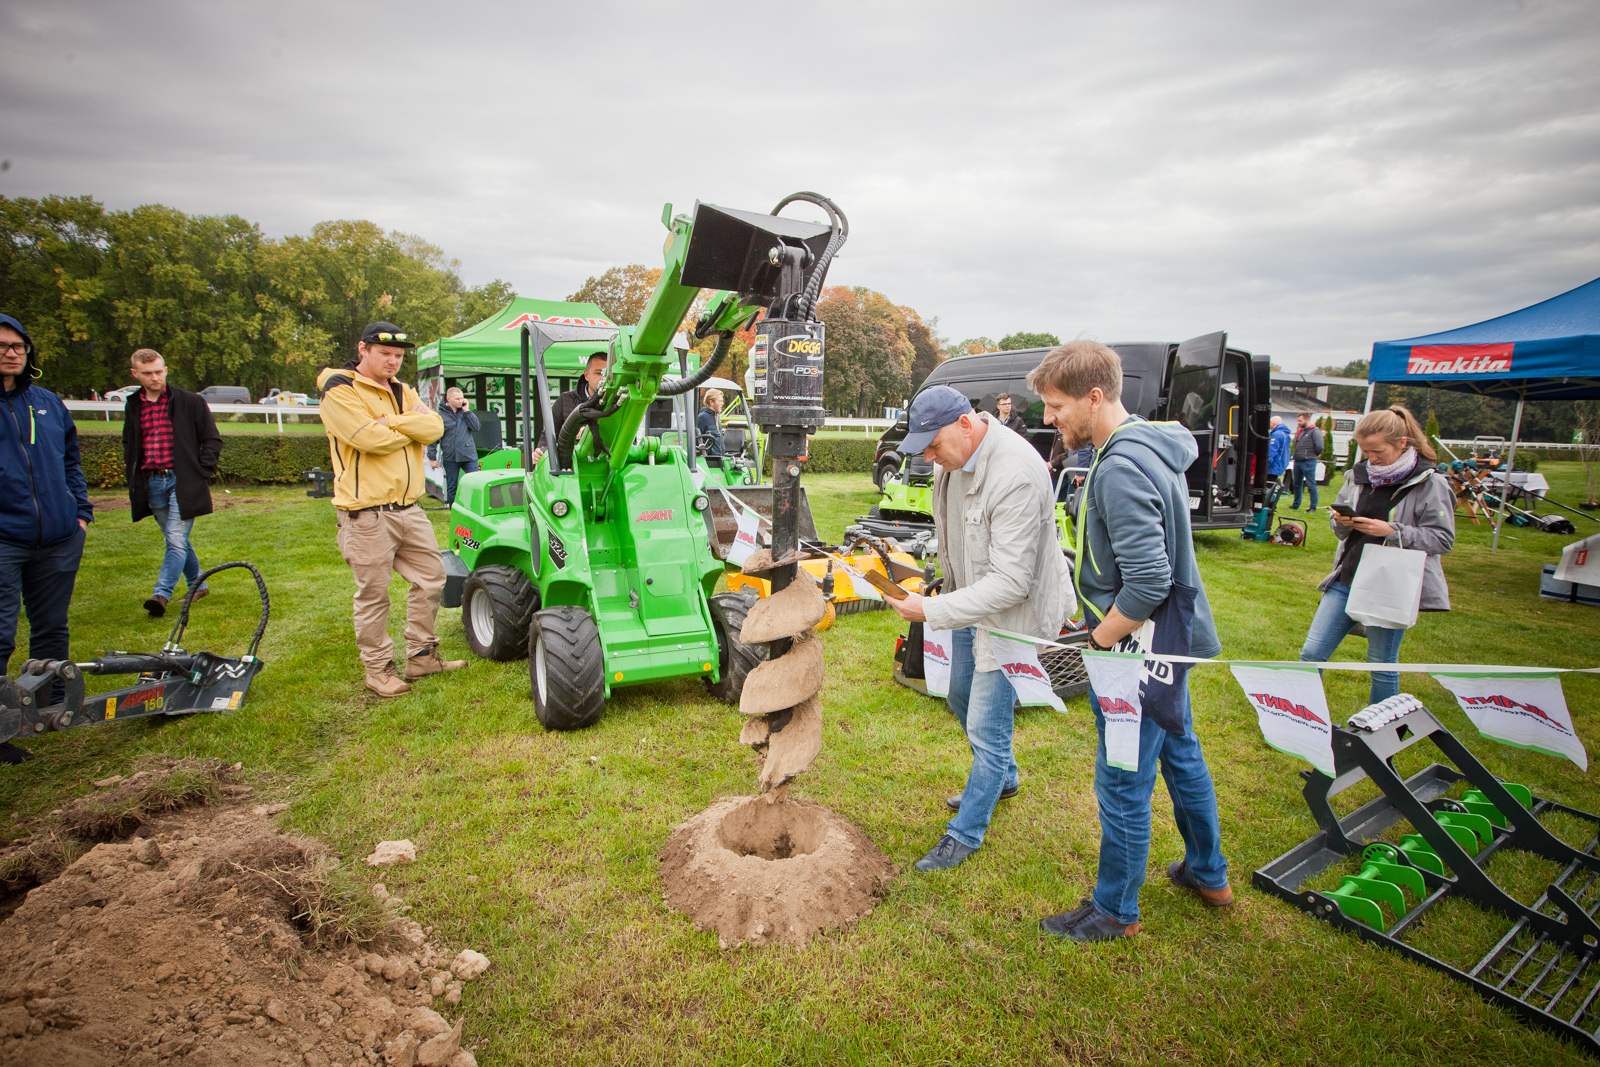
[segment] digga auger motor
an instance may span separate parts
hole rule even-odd
[[[752,416],[771,434],[774,486],[728,489],[772,518],[778,566],[772,575],[775,590],[792,580],[799,530],[811,527],[798,477],[807,433],[822,423],[823,326],[814,310],[831,259],[846,238],[847,222],[829,200],[798,192],[767,214],[697,204],[692,216],[662,212],[669,234],[662,275],[637,325],[617,327],[541,320],[523,324],[521,378],[522,478],[508,483],[505,470],[464,475],[451,518],[468,574],[461,592],[466,637],[476,654],[501,660],[527,656],[535,712],[546,729],[578,729],[596,722],[613,687],[698,675],[722,701],[738,703],[746,673],[767,655],[738,638],[755,597],[747,593],[713,594],[724,568],[718,533],[731,540],[733,524],[719,493],[708,493],[693,454],[640,431],[655,399],[688,393],[709,379],[724,360],[735,332],[750,326],[764,309],[752,349]],[[558,344],[563,352],[604,352],[608,359],[603,386],[559,426],[553,424],[545,356]],[[694,331],[696,338],[717,337],[714,351],[692,375],[667,378],[679,362],[673,339],[701,288],[716,289]],[[830,219],[826,225],[781,217],[776,213],[797,200],[818,206]],[[540,430],[534,433],[532,405],[538,407]],[[534,464],[534,441],[544,450]]]
[[[0,678],[0,741],[10,741],[75,727],[158,715],[171,716],[203,712],[227,712],[238,708],[263,663],[256,655],[269,619],[269,598],[264,580],[257,569],[245,562],[229,562],[210,568],[190,584],[190,594],[183,600],[179,618],[164,648],[154,653],[113,652],[85,662],[29,659],[23,663],[16,678]],[[259,623],[242,657],[228,657],[205,651],[187,652],[182,646],[194,594],[213,574],[235,568],[247,569],[255,580],[262,608]],[[137,674],[134,685],[86,697],[85,675]],[[60,700],[52,695],[59,684]]]

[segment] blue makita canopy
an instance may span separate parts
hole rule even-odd
[[[1374,343],[1368,381],[1429,386],[1507,399],[1546,400],[1600,398],[1600,278],[1582,286],[1529,307],[1475,324],[1426,336]]]

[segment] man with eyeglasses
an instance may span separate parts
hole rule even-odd
[[[320,411],[330,443],[340,550],[355,576],[354,627],[367,689],[384,699],[410,692],[412,682],[431,674],[463,668],[466,660],[445,661],[438,655],[435,622],[446,577],[431,520],[414,504],[425,488],[425,448],[443,436],[443,419],[423,404],[414,388],[396,379],[407,351],[416,347],[396,325],[382,321],[366,326],[357,347],[358,356],[339,368],[325,368],[319,376]],[[406,616],[407,655],[403,679],[393,660],[394,644],[388,633],[390,574],[398,573],[410,583]]]
[[[29,659],[69,659],[68,610],[86,538],[86,527],[94,518],[80,464],[76,427],[63,402],[53,393],[35,385],[34,344],[18,319],[0,314],[0,671],[7,671],[15,648],[19,608],[25,606],[29,621]],[[0,744],[0,762],[16,764],[32,757],[24,750],[8,742]],[[56,682],[52,700],[62,699],[60,683]]]

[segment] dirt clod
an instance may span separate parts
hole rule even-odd
[[[818,692],[823,684],[824,657],[821,642],[812,630],[796,634],[788,653],[758,664],[749,671],[741,693],[740,712],[746,716],[768,714],[795,706]]]
[[[780,788],[808,769],[820,752],[822,737],[821,701],[818,695],[814,694],[789,711],[765,717],[769,727],[764,765],[758,779],[764,792]]]
[[[740,639],[749,644],[764,643],[793,635],[817,625],[824,616],[827,604],[820,587],[803,571],[806,580],[796,580],[780,591],[757,602],[749,611],[741,631]]]
[[[772,803],[760,796],[725,798],[675,829],[659,861],[667,904],[689,916],[701,930],[714,931],[725,946],[743,943],[805,945],[815,933],[846,925],[870,911],[896,873],[895,867],[858,828],[833,810],[809,800],[795,799]]]
[[[373,867],[390,866],[397,864],[414,862],[416,857],[416,846],[409,840],[380,841],[373,853],[366,857],[366,864]]]

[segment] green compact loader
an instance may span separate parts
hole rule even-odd
[[[668,232],[663,273],[637,325],[615,325],[597,315],[531,316],[516,324],[520,343],[518,402],[504,410],[518,425],[518,465],[462,475],[450,519],[446,605],[460,604],[468,643],[479,657],[501,660],[527,659],[536,716],[547,729],[568,730],[594,724],[613,688],[696,675],[723,701],[737,702],[747,673],[768,651],[738,640],[753,594],[714,592],[741,513],[757,512],[771,521],[774,588],[788,585],[799,539],[817,537],[798,477],[807,434],[822,424],[823,325],[815,319],[815,303],[830,261],[848,232],[843,215],[825,197],[798,192],[767,215],[697,203],[693,216],[662,212]],[[734,333],[754,325],[751,423],[761,423],[777,472],[772,485],[727,484],[696,455],[691,399],[724,360]],[[595,351],[608,356],[603,385],[559,426],[552,419],[552,368],[578,368]],[[697,340],[716,335],[715,351],[688,374],[686,342],[677,332],[701,288],[717,290],[693,331]],[[662,400],[683,402],[683,434],[649,432]],[[802,222],[776,214],[797,199],[823,208],[829,224]]]

